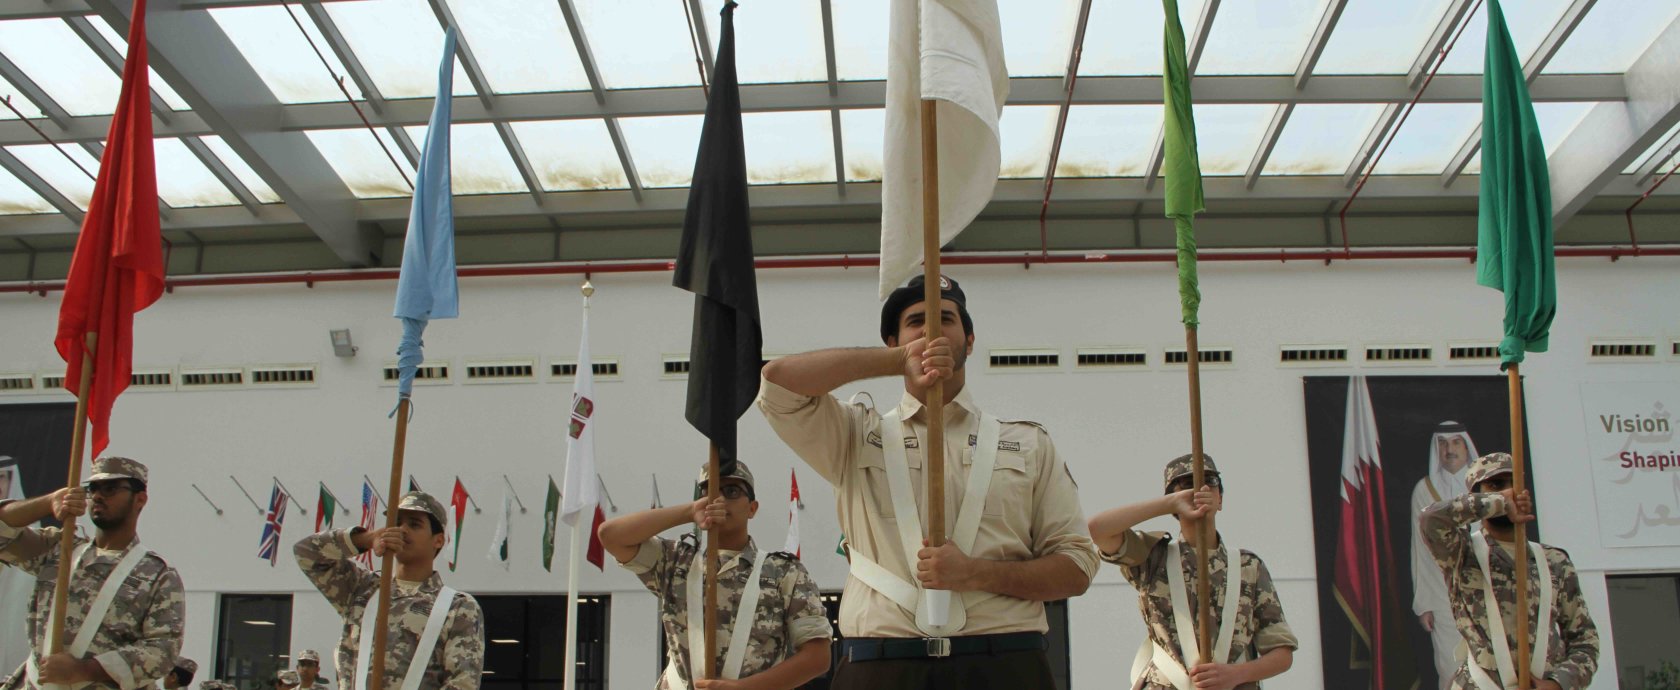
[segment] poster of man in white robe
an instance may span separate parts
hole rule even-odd
[[[1465,473],[1470,461],[1478,456],[1475,444],[1464,424],[1449,420],[1438,424],[1429,442],[1427,474],[1415,484],[1411,498],[1411,569],[1414,592],[1412,610],[1422,628],[1429,633],[1440,690],[1448,690],[1454,672],[1459,664],[1456,651],[1463,640],[1455,625],[1444,576],[1423,541],[1420,526],[1422,511],[1433,503],[1466,495]]]

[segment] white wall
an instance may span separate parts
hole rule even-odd
[[[364,472],[384,483],[391,451],[393,390],[377,383],[400,331],[390,314],[393,283],[183,289],[137,318],[136,366],[177,367],[307,362],[320,364],[319,387],[298,390],[130,392],[116,405],[112,451],[138,457],[153,467],[152,502],[142,526],[146,541],[178,565],[192,591],[187,655],[209,660],[215,619],[213,591],[297,592],[292,647],[332,648],[339,624],[288,559],[273,569],[253,556],[263,520],[227,478],[235,475],[262,502],[275,474],[311,509],[317,479],[351,502]],[[1266,557],[1303,646],[1294,670],[1269,687],[1319,688],[1318,630],[1300,376],[1311,374],[1498,373],[1490,366],[1291,368],[1276,365],[1279,344],[1430,343],[1442,358],[1447,342],[1497,340],[1502,304],[1497,292],[1474,286],[1471,264],[1444,262],[1203,264],[1202,343],[1236,348],[1236,365],[1204,370],[1207,446],[1235,487],[1222,530]],[[1086,512],[1155,495],[1159,465],[1187,448],[1184,373],[1161,365],[1161,348],[1182,345],[1173,268],[1166,265],[957,268],[977,322],[978,348],[1055,347],[1063,353],[1062,369],[1028,374],[987,372],[982,358],[969,378],[979,402],[999,415],[1046,423],[1079,483]],[[1667,356],[1669,339],[1680,335],[1679,280],[1669,259],[1560,261],[1560,304],[1549,354],[1533,356],[1526,370],[1538,497],[1548,540],[1571,549],[1605,640],[1600,689],[1615,688],[1604,571],[1680,568],[1680,548],[1604,549],[1598,545],[1577,384],[1583,381],[1680,380],[1680,358]],[[564,588],[561,562],[550,575],[537,562],[545,476],[563,474],[566,381],[536,384],[417,387],[406,466],[440,495],[458,473],[487,512],[468,516],[461,570],[446,576],[455,587],[478,592],[553,592]],[[598,383],[598,446],[602,473],[621,511],[645,508],[655,472],[667,502],[679,499],[705,456],[703,439],[682,420],[685,382],[660,377],[660,356],[688,350],[692,298],[656,275],[597,275],[592,324],[595,356],[621,360],[622,379]],[[579,303],[576,280],[557,278],[465,279],[459,320],[434,322],[426,336],[428,357],[454,361],[496,355],[568,359],[576,352]],[[873,270],[776,270],[759,274],[767,355],[844,345],[875,345],[878,314]],[[1128,665],[1141,633],[1132,591],[1107,567],[1089,593],[1071,604],[1074,683],[1079,688],[1107,687]],[[621,689],[653,683],[653,604],[629,574],[611,567],[603,574],[584,568],[583,588],[614,593],[610,679]],[[3,294],[0,304],[0,371],[50,371],[61,366],[51,345],[58,300]],[[764,546],[782,542],[787,471],[797,463],[754,410],[741,423],[743,452],[760,479],[761,512],[753,531]],[[834,554],[833,494],[807,469],[802,527],[808,565],[824,588],[840,588],[845,564]],[[505,472],[531,512],[514,516],[514,569],[508,574],[484,561]],[[1658,361],[1642,364],[1586,364],[1586,340],[1606,336],[1646,336],[1660,340]],[[1073,349],[1107,344],[1149,348],[1147,371],[1075,372]],[[326,331],[350,327],[362,351],[353,359],[333,358]],[[884,406],[902,391],[893,379],[841,391],[867,390]],[[188,484],[195,483],[227,512],[218,518]],[[315,516],[291,515],[288,542]],[[55,394],[1,400],[67,399]]]

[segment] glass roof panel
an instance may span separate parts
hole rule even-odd
[[[306,131],[307,136],[354,195],[359,198],[386,198],[411,196],[412,188],[404,179],[412,180],[415,172],[385,129],[377,129],[377,139],[365,128],[339,129]],[[384,143],[396,160],[401,172],[392,164],[379,142]]]
[[[846,0],[832,3],[832,18],[835,46],[837,75],[840,80],[880,80],[886,78],[887,66],[889,11],[888,0]],[[843,115],[843,130],[847,128]]]
[[[0,168],[0,215],[15,215],[49,213],[55,213],[56,209],[8,171]]]
[[[629,188],[628,182],[604,121],[597,119],[514,122],[512,127],[542,187],[547,191],[567,191]]]
[[[773,83],[827,81],[827,71],[820,2],[783,2],[740,3],[735,12],[737,72],[740,83]],[[721,34],[721,4],[701,3],[714,51]],[[690,54],[687,63],[694,61]]]
[[[450,129],[451,178],[452,192],[457,195],[517,193],[528,191],[516,164],[493,123],[455,123]],[[419,147],[423,147],[429,127],[421,125],[404,128],[410,139]]]
[[[172,110],[179,111],[190,110],[190,106],[178,94],[154,69],[148,67],[149,77],[149,87],[156,92],[169,106]],[[118,53],[126,56],[128,50],[126,37],[119,33],[102,18],[96,15],[89,15],[88,19],[102,37],[116,49]]]
[[[432,98],[435,94],[444,33],[425,0],[363,0],[356,2],[335,2],[326,4],[327,11],[379,92],[388,99]],[[452,86],[453,96],[472,95],[476,92],[456,58]]]
[[[1326,0],[1270,0],[1266,2],[1234,2],[1221,4],[1196,73],[1201,74],[1293,74],[1322,15]]]
[[[283,200],[274,191],[219,135],[207,135],[199,138],[211,151],[261,203],[279,203]]]
[[[1270,104],[1206,105],[1197,104],[1194,108],[1198,149],[1202,174],[1210,176],[1245,174],[1276,106]]]
[[[1519,58],[1526,63],[1545,37],[1554,27],[1571,4],[1571,0],[1527,0],[1523,2],[1511,3],[1506,7],[1505,18]],[[1469,18],[1470,23],[1440,69],[1441,74],[1481,74],[1485,56],[1486,28],[1488,11],[1485,4]]]
[[[1162,73],[1164,15],[1158,2],[1134,2],[1127,0],[1094,0],[1087,26],[1087,33],[1079,70],[1080,76],[1154,75]],[[1187,34],[1192,33],[1202,11],[1204,0],[1185,0],[1179,3],[1180,22]]]
[[[121,86],[119,76],[61,20],[57,19],[0,20],[0,51],[72,116],[108,115],[114,112]]]
[[[682,5],[673,0],[575,0],[575,6],[598,65],[604,85],[608,88],[627,88],[693,86],[700,83],[693,45]],[[684,179],[692,171],[683,171]]]
[[[1623,170],[1621,174],[1632,174],[1640,167],[1646,163],[1654,156],[1662,156],[1663,160],[1659,164],[1659,172],[1666,172],[1667,159],[1671,157],[1675,152],[1676,147],[1671,145],[1664,148],[1676,134],[1680,134],[1680,123],[1678,123],[1660,138]]]
[[[682,187],[690,185],[703,119],[703,115],[682,115],[678,116],[629,117],[618,120],[642,185],[647,188]]]
[[[1006,61],[1011,76],[1059,76],[1064,74],[1067,67],[1081,3],[1077,0],[1038,0],[1034,2],[1005,2],[999,4]],[[1087,37],[1092,40],[1108,40],[1103,35],[1089,30],[1089,19]]]
[[[1656,38],[1680,16],[1680,3],[1673,0],[1599,0],[1592,8],[1544,70],[1545,73],[1625,73],[1652,44]]]
[[[841,112],[842,143],[848,181],[877,182],[881,180],[883,167],[882,159],[884,151],[884,109],[863,109],[859,110],[845,110]]]
[[[1314,74],[1403,74],[1409,71],[1448,9],[1452,0],[1349,0],[1314,70]]]
[[[1058,112],[1058,106],[1005,106],[999,123],[1002,159],[1000,178],[1040,178],[1044,176],[1048,163]]]
[[[1056,177],[1141,177],[1144,173],[1156,133],[1161,124],[1162,107],[1158,105],[1077,105],[1070,108],[1056,170]]]
[[[1401,127],[1376,167],[1374,174],[1438,174],[1443,171],[1464,141],[1480,122],[1482,105],[1478,103],[1423,103],[1418,105]]]
[[[341,101],[343,96],[335,82],[335,76],[345,76],[347,71],[315,25],[303,11],[292,6],[268,5],[210,9],[210,13],[277,99],[284,104]],[[344,85],[357,100],[365,97],[353,81],[346,79]],[[310,45],[312,40],[330,65],[330,72]],[[300,22],[304,31],[297,30]]]
[[[1575,129],[1593,107],[1598,104],[1591,102],[1544,102],[1534,104],[1536,118],[1548,157],[1554,153],[1561,144]],[[1479,150],[1465,167],[1464,174],[1478,174],[1481,169],[1481,154]]]
[[[1345,171],[1363,141],[1384,110],[1382,104],[1302,104],[1295,107],[1264,168],[1263,175],[1317,175],[1340,174]]]
[[[833,182],[836,177],[832,127],[829,110],[817,111],[746,113],[742,119],[749,184],[787,184]]]
[[[588,90],[589,84],[559,4],[551,0],[499,0],[492,2],[465,0],[449,0],[448,4],[492,90],[498,93],[519,93]]]
[[[53,146],[48,143],[5,147],[6,149],[32,170],[37,175],[80,209],[86,210],[90,201],[94,186],[94,179],[88,175],[97,175],[99,162],[83,148],[73,145]],[[74,163],[64,157],[66,153],[73,159]]]
[[[170,206],[174,208],[236,205],[240,201],[179,138],[157,138],[154,142],[154,149],[158,194]]]
[[[43,113],[6,79],[0,77],[0,98],[4,98],[14,107],[23,113],[25,117],[34,118],[43,117]],[[17,119],[17,115],[13,113],[11,109],[0,106],[0,120]]]

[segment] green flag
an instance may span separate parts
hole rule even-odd
[[[1164,155],[1162,173],[1165,178],[1165,215],[1175,220],[1180,295],[1183,323],[1190,328],[1197,325],[1200,300],[1197,271],[1197,246],[1193,228],[1194,214],[1205,210],[1202,182],[1197,147],[1185,37],[1180,21],[1177,0],[1162,0],[1165,17],[1164,53]]]
[[[334,513],[336,509],[336,500],[333,494],[323,484],[319,484],[319,489],[315,532],[319,533],[324,529],[332,529]]]
[[[845,536],[842,534],[837,542],[836,553],[842,556],[847,556],[846,547]]]
[[[1498,0],[1489,0],[1483,89],[1482,168],[1480,175],[1477,263],[1477,283],[1505,293],[1504,336],[1499,346],[1502,368],[1522,362],[1525,352],[1546,352],[1550,326],[1557,310],[1551,196],[1546,154],[1523,72]]]
[[[560,505],[561,493],[551,476],[548,483],[548,488],[544,519],[544,529],[542,539],[542,552],[543,564],[545,571],[551,571],[551,566],[555,550],[555,537],[556,523]]]

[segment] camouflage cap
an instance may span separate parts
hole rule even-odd
[[[183,670],[190,676],[195,675],[198,668],[197,662],[184,657],[176,660],[174,668],[178,670]]]
[[[1191,454],[1185,454],[1168,462],[1164,470],[1164,480],[1163,484],[1164,490],[1171,487],[1174,482],[1180,478],[1193,475],[1193,458]],[[1210,455],[1203,453],[1204,474],[1219,477],[1219,472],[1213,459]]]
[[[137,461],[127,458],[112,456],[106,456],[95,460],[93,464],[93,473],[84,482],[88,483],[116,479],[126,478],[138,481],[142,484],[148,483],[148,472],[146,466]]]
[[[1466,476],[1466,487],[1474,492],[1476,486],[1484,481],[1502,474],[1509,474],[1513,472],[1513,463],[1512,458],[1508,453],[1498,452],[1481,456],[1470,463]]]
[[[753,474],[744,462],[737,460],[734,464],[735,470],[731,473],[723,475],[720,479],[728,479],[732,478],[740,480],[756,491]],[[696,499],[704,495],[709,478],[709,465],[702,465],[701,471],[696,481]]]
[[[199,687],[200,690],[223,690],[226,688],[230,688],[231,686],[218,680],[208,679],[200,682]]]
[[[280,683],[287,686],[296,686],[301,684],[301,679],[298,673],[293,670],[284,670],[279,672],[277,676]]]
[[[312,649],[304,649],[298,653],[295,660],[299,662],[306,661],[311,661],[319,664],[320,660],[320,657],[317,651]]]
[[[449,524],[443,504],[429,494],[421,491],[411,491],[401,497],[397,506],[399,511],[415,511],[427,513],[437,520],[439,525],[445,527]]]

